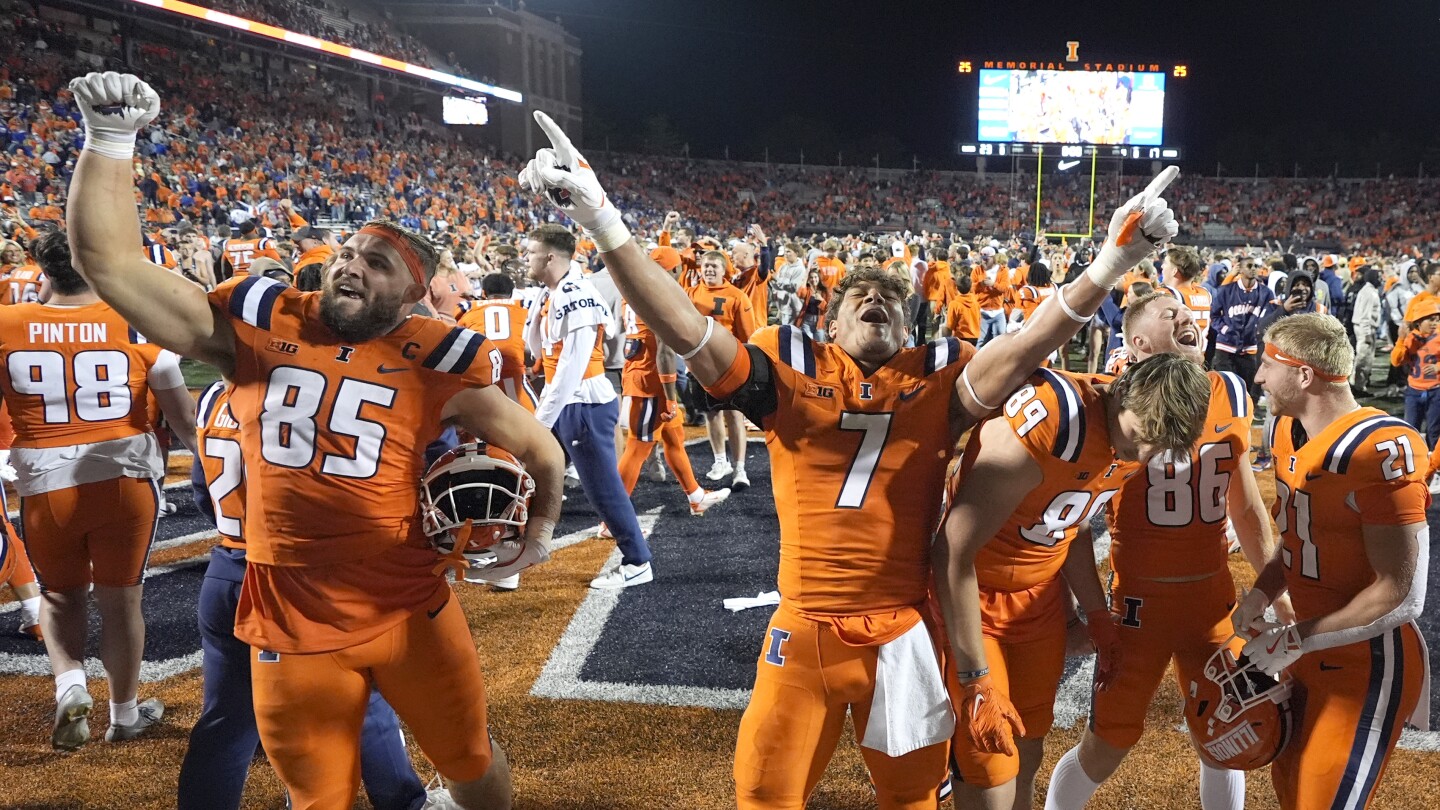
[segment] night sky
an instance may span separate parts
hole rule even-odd
[[[808,143],[807,161],[835,162],[835,155],[815,152],[849,147],[865,163],[881,150],[888,165],[908,164],[913,153],[929,166],[960,165],[952,144],[974,138],[975,76],[961,77],[955,67],[961,57],[1063,59],[1065,40],[1080,40],[1082,60],[1154,61],[1189,65],[1189,79],[1167,79],[1165,142],[1183,147],[1191,170],[1213,172],[1217,159],[1229,174],[1249,174],[1258,160],[1264,173],[1290,175],[1297,160],[1306,174],[1330,174],[1333,161],[1344,163],[1342,173],[1373,173],[1376,160],[1388,171],[1413,173],[1419,161],[1428,161],[1427,174],[1440,175],[1440,5],[1430,0],[1381,0],[1356,4],[1286,0],[1070,3],[1036,2],[795,2],[774,0],[532,0],[530,11],[560,18],[584,45],[583,78],[589,147],[609,133],[620,149],[661,112],[696,157],[719,157],[728,144],[733,157],[758,158],[769,143],[773,158],[794,160]]]

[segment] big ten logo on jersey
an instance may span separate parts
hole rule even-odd
[[[804,396],[813,398],[834,399],[835,395],[835,389],[830,386],[826,386],[811,382],[806,382],[803,394]]]
[[[1043,421],[1050,414],[1044,402],[1037,398],[1037,393],[1033,384],[1026,384],[1021,389],[1017,390],[1005,404],[1004,411],[1007,417],[1013,419],[1023,413],[1026,419],[1016,430],[1017,436],[1022,438]]]
[[[296,354],[300,348],[297,344],[277,338],[271,338],[266,345],[266,350],[283,354],[292,355]]]

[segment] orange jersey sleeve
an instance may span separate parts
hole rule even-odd
[[[0,373],[0,391],[7,403],[15,432],[15,448],[52,448],[119,439],[151,432],[153,423],[148,410],[150,369],[160,360],[162,350],[139,335],[107,304],[98,303],[77,307],[53,307],[33,302],[0,309],[0,359],[5,373]]]
[[[976,570],[981,586],[1004,591],[1019,591],[1045,582],[1057,575],[1069,546],[1079,528],[1102,509],[1123,483],[1124,475],[1111,450],[1105,411],[1095,382],[1106,378],[1041,369],[1007,401],[1000,414],[1043,472],[1043,483],[1027,494],[997,535],[976,556]],[[980,431],[973,431],[959,475],[964,476],[983,449]]]
[[[869,376],[838,346],[813,342],[794,326],[761,329],[750,341],[769,363],[777,410],[762,420],[771,454],[775,498],[780,525],[780,593],[800,611],[821,615],[867,615],[917,605],[926,600],[930,583],[930,541],[938,522],[946,468],[954,452],[948,424],[957,377],[975,349],[951,337],[902,351]],[[749,350],[738,353],[737,368],[749,364]]]
[[[1358,408],[1327,426],[1318,436],[1306,440],[1296,421],[1287,416],[1276,420],[1273,444],[1276,461],[1276,499],[1272,509],[1280,536],[1286,579],[1298,619],[1303,620],[1337,611],[1374,580],[1375,573],[1368,560],[1363,540],[1363,525],[1405,525],[1424,522],[1430,498],[1423,476],[1426,468],[1424,439],[1408,424],[1375,408]]]
[[[1187,459],[1159,453],[1143,468],[1131,462],[1121,466],[1126,481],[1109,506],[1112,566],[1120,577],[1163,578],[1202,576],[1226,569],[1229,542],[1226,536],[1227,493],[1232,478],[1241,463],[1247,463],[1253,406],[1243,381],[1234,373],[1210,371],[1211,399],[1201,440]]]
[[[245,493],[245,470],[239,425],[229,408],[230,388],[218,380],[203,391],[197,403],[197,444],[200,451],[199,461],[214,511],[216,526],[225,547],[244,548]]]

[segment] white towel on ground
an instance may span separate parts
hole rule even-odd
[[[778,605],[780,601],[779,591],[759,592],[756,597],[743,597],[727,598],[723,600],[723,604],[726,609],[732,612],[758,607]]]
[[[895,757],[951,739],[955,728],[955,717],[932,640],[924,622],[918,622],[909,631],[880,647],[876,671],[876,681],[868,723],[861,745]]]

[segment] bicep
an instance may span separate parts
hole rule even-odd
[[[1379,579],[1409,585],[1418,573],[1422,544],[1428,546],[1428,523],[1421,522],[1402,525],[1362,524],[1362,532],[1367,560]]]
[[[995,418],[979,427],[981,446],[973,464],[962,472],[963,478],[955,495],[952,508],[946,522],[946,539],[963,552],[974,553],[997,533],[1030,491],[1040,484],[1042,477],[1040,468],[1005,421]]]

